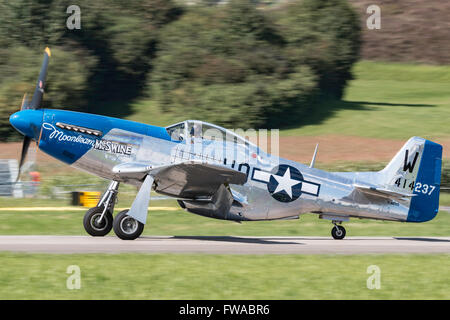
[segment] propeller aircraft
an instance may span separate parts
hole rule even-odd
[[[351,218],[372,219],[405,222],[422,222],[432,220],[438,212],[441,170],[442,145],[417,137],[410,138],[383,170],[376,172],[328,172],[314,168],[315,152],[312,162],[309,166],[272,155],[230,130],[202,121],[188,120],[166,127],[160,127],[106,116],[63,110],[40,108],[42,102],[51,51],[46,47],[43,63],[31,103],[24,95],[21,110],[10,116],[10,124],[24,136],[19,167],[22,167],[30,142],[34,139],[39,149],[59,160],[74,167],[111,181],[97,205],[86,212],[83,222],[86,232],[93,236],[105,236],[113,229],[117,236],[124,240],[132,240],[140,237],[146,223],[151,190],[177,199],[180,206],[189,212],[212,218],[230,220],[238,222],[263,220],[296,219],[306,213],[313,213],[333,223],[332,233],[333,239],[344,239],[346,231],[342,224]],[[114,207],[120,183],[135,185],[139,190],[129,210],[121,211],[113,217]]]

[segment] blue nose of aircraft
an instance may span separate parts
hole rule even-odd
[[[42,110],[26,109],[28,110],[23,110],[15,113],[11,115],[9,120],[12,126],[18,131],[24,135],[36,140],[39,138],[39,134],[41,129],[44,114]]]

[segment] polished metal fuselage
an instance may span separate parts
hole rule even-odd
[[[409,203],[376,197],[372,197],[359,193],[354,186],[356,184],[377,185],[380,175],[376,172],[352,173],[333,173],[309,167],[299,163],[270,155],[252,145],[228,144],[224,145],[222,141],[211,141],[200,139],[187,139],[181,142],[177,141],[169,141],[147,135],[132,132],[120,129],[113,129],[102,138],[111,141],[117,141],[131,147],[131,154],[119,154],[93,148],[71,165],[77,168],[109,180],[120,180],[120,177],[115,176],[112,169],[117,165],[128,162],[143,163],[154,167],[182,162],[188,160],[199,160],[209,163],[214,163],[232,167],[247,174],[247,182],[243,185],[230,185],[233,196],[240,205],[231,207],[231,212],[236,220],[263,220],[295,218],[302,214],[311,212],[319,214],[338,221],[350,217],[403,221],[407,219]],[[274,197],[269,187],[269,181],[277,168],[283,166],[297,169],[301,174],[304,180],[302,184],[310,186],[312,192],[303,192],[293,201],[280,201]],[[129,179],[121,181],[138,186],[143,181]],[[266,182],[256,178],[262,173],[267,177]]]

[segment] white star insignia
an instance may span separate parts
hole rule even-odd
[[[288,167],[283,176],[275,175],[271,175],[277,180],[278,184],[274,192],[272,193],[277,193],[282,191],[284,190],[292,200],[292,187],[297,184],[301,183],[301,181],[292,179],[291,176],[290,171],[290,167],[289,169]]]

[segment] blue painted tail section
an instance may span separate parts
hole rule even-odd
[[[417,176],[414,189],[414,193],[417,196],[412,197],[407,219],[408,222],[423,222],[431,220],[436,216],[439,208],[439,198],[441,174],[442,156],[442,146],[426,139],[424,149]]]

